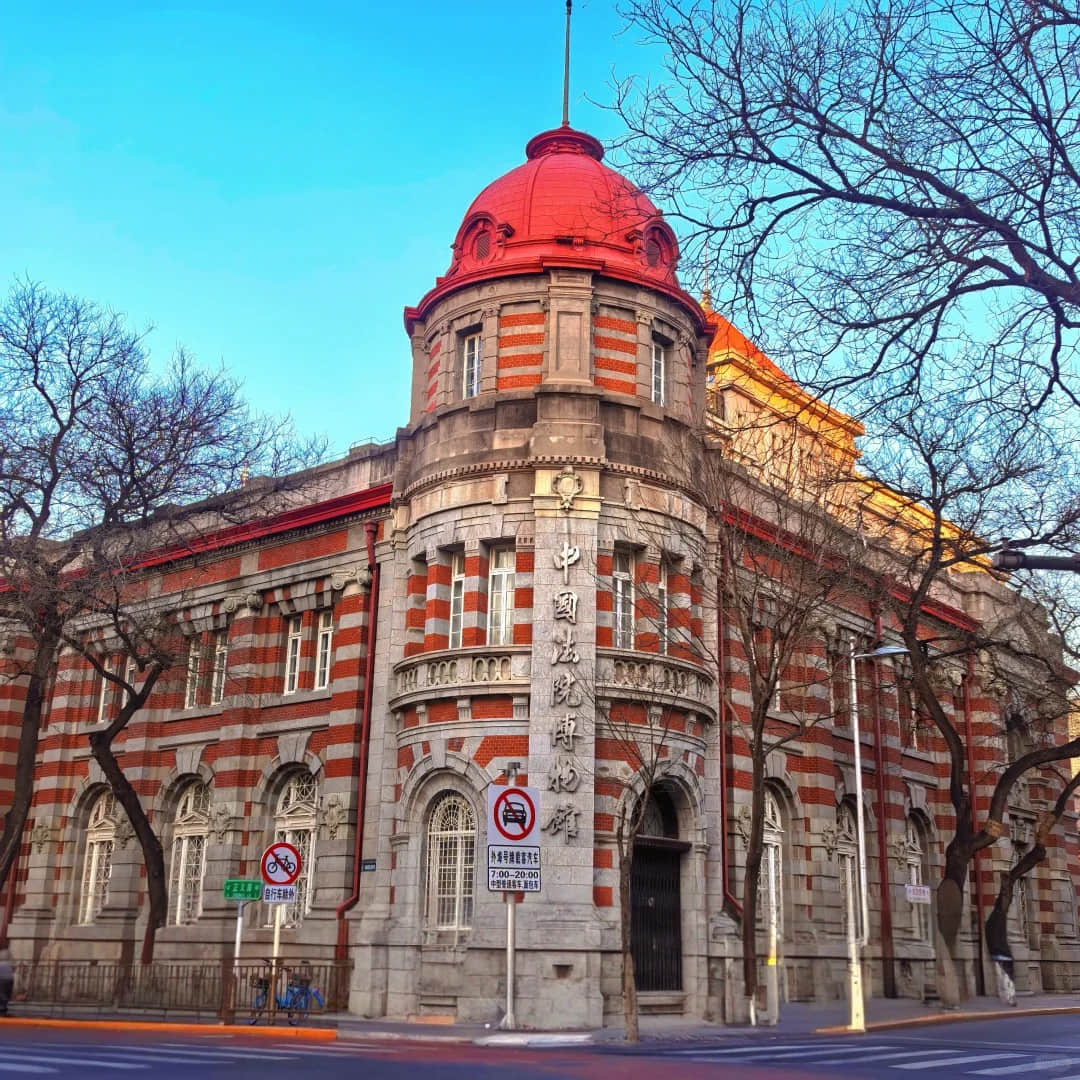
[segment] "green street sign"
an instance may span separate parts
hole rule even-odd
[[[224,899],[235,901],[256,901],[262,898],[263,883],[259,880],[229,879],[224,882]]]

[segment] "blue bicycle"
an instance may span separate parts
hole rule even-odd
[[[273,995],[276,1009],[287,1013],[289,1024],[294,1026],[308,1018],[313,1005],[321,1009],[326,1005],[320,989],[312,985],[313,979],[310,964],[302,963],[298,969],[285,968],[288,978],[284,993]],[[252,1007],[252,1015],[248,1025],[255,1025],[266,1011],[270,998],[274,961],[264,960],[272,971],[262,976],[252,975],[249,983],[255,990]]]

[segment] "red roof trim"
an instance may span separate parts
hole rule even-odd
[[[387,483],[363,491],[308,505],[267,518],[241,524],[196,538],[191,543],[167,548],[138,562],[136,568],[148,568],[194,555],[260,539],[301,528],[308,527],[364,511],[390,505],[393,484]]]

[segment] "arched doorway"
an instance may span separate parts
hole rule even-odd
[[[683,990],[680,877],[682,856],[691,844],[678,838],[678,817],[672,791],[663,785],[656,785],[649,791],[640,829],[635,840],[631,882],[631,949],[634,962],[635,983],[639,992],[678,992]]]

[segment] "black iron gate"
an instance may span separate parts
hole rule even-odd
[[[635,846],[631,878],[631,945],[634,962],[636,987],[640,991],[682,991],[681,953],[680,850],[639,841]]]

